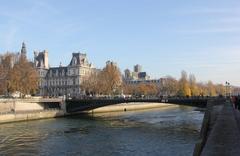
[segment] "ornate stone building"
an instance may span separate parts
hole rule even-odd
[[[46,90],[47,84],[46,76],[48,72],[49,68],[48,59],[48,52],[45,50],[41,52],[34,51],[34,67],[37,69],[39,77],[39,90],[38,94],[42,96],[46,96],[47,94]]]
[[[48,54],[47,50],[42,52],[34,52],[34,60],[35,68],[37,68],[40,77],[39,86],[39,95],[44,96],[61,96],[65,95],[73,97],[75,97],[83,95],[84,93],[81,89],[80,85],[83,79],[87,77],[93,72],[95,72],[96,69],[88,62],[86,54],[78,53],[74,53],[73,52],[71,61],[69,65],[64,67],[60,65],[59,67],[49,67],[48,62]]]

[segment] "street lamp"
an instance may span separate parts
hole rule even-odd
[[[230,98],[230,93],[231,95],[230,90],[230,83],[226,81],[225,83],[226,91],[226,97],[229,96]]]

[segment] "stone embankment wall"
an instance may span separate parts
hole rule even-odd
[[[49,109],[45,110],[44,107],[44,103],[37,101],[39,100],[31,99],[26,99],[22,100],[16,99],[6,99],[2,100],[1,98],[0,103],[0,123],[14,122],[19,121],[23,121],[40,119],[47,118],[59,117],[64,116],[65,111],[61,109]]]
[[[39,111],[44,110],[44,105],[41,103],[32,102],[28,103],[23,101],[24,102],[18,101],[16,102],[15,103],[15,112],[28,111]]]
[[[18,100],[12,99],[8,99],[10,100],[0,100],[0,113],[9,112],[13,112],[30,111],[37,111],[44,110],[44,105],[42,103],[32,100],[22,100],[16,99]]]

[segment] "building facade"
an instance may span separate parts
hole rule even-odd
[[[64,95],[72,97],[78,97],[84,94],[84,92],[81,88],[81,82],[93,72],[96,70],[88,61],[86,54],[80,53],[72,53],[72,58],[68,66],[64,66],[60,65],[59,67],[49,67],[48,62],[48,54],[47,50],[42,52],[34,52],[34,63],[35,67],[38,71],[39,75],[39,93],[37,93],[41,96],[62,96]]]

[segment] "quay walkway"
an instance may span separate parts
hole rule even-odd
[[[198,155],[205,156],[239,156],[240,154],[240,113],[237,109],[233,108],[233,104],[228,101],[224,102],[221,102],[216,105],[210,102],[207,109],[205,113],[204,119],[201,132],[202,141],[200,146],[202,146],[200,150],[201,151],[196,152],[197,148],[195,146],[195,151],[194,156],[200,156]]]

